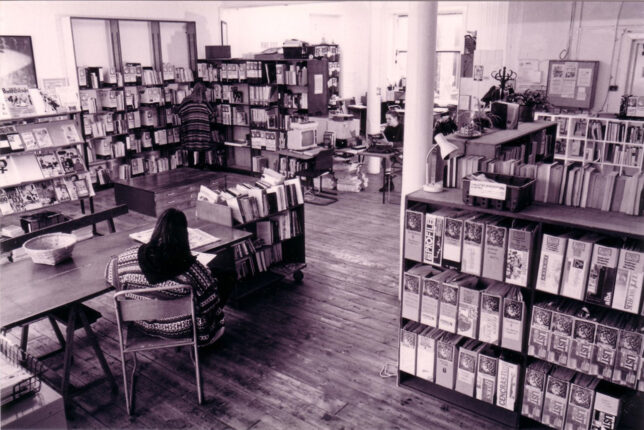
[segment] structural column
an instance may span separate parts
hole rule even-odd
[[[370,8],[369,42],[368,65],[367,110],[367,121],[366,134],[380,133],[381,99],[380,77],[383,64],[381,60],[381,54],[382,46],[381,42],[382,16],[382,4],[379,2],[369,2]]]
[[[436,54],[437,1],[410,2],[407,65],[407,83],[405,99],[404,147],[401,199],[400,234],[400,258],[402,259],[402,246],[404,227],[404,201],[407,194],[421,188],[425,181],[425,160],[433,139],[433,116],[436,61]]]

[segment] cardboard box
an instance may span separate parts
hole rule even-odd
[[[233,226],[232,213],[230,207],[218,204],[213,204],[207,201],[201,200],[197,200],[196,209],[196,217],[203,220],[231,227]]]

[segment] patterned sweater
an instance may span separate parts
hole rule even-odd
[[[212,116],[212,111],[206,103],[200,103],[189,100],[185,100],[179,107],[177,111],[181,122],[180,129],[180,136],[181,142],[186,149],[193,150],[205,150],[210,149],[212,140],[210,121]]]
[[[122,290],[133,290],[132,294],[127,296],[135,299],[140,298],[136,293],[135,289],[164,286],[176,286],[176,289],[157,293],[160,300],[168,300],[190,294],[187,287],[192,286],[194,290],[198,341],[199,345],[205,345],[212,341],[216,333],[224,324],[223,307],[220,302],[217,285],[207,268],[197,261],[184,273],[170,280],[155,284],[149,284],[138,263],[138,246],[128,248],[118,256],[117,271]],[[144,332],[151,335],[173,338],[187,337],[191,335],[192,325],[190,314],[177,317],[152,321],[135,321],[134,325]],[[110,259],[105,271],[105,279],[109,285],[114,286],[112,266],[114,260]]]

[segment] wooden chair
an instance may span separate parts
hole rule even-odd
[[[137,363],[137,352],[166,348],[189,346],[193,348],[198,400],[199,405],[203,404],[203,392],[198,351],[196,323],[196,313],[194,304],[193,289],[189,288],[190,294],[184,297],[168,300],[159,300],[153,297],[156,293],[171,290],[176,290],[177,286],[157,287],[120,291],[116,260],[113,261],[113,280],[117,291],[114,296],[120,347],[126,406],[129,415],[132,414],[134,399],[134,380]],[[144,334],[131,327],[127,327],[129,322],[139,320],[160,320],[188,314],[192,317],[192,332],[190,337],[175,339],[155,337]],[[133,354],[133,366],[128,384],[126,360],[126,354]],[[151,296],[149,300],[140,300],[146,296]],[[132,298],[133,292],[138,297]]]

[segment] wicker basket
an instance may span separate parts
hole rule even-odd
[[[74,235],[65,233],[53,233],[39,236],[26,241],[23,245],[24,250],[31,258],[34,263],[51,265],[55,265],[71,257],[72,251],[76,242],[76,238]]]

